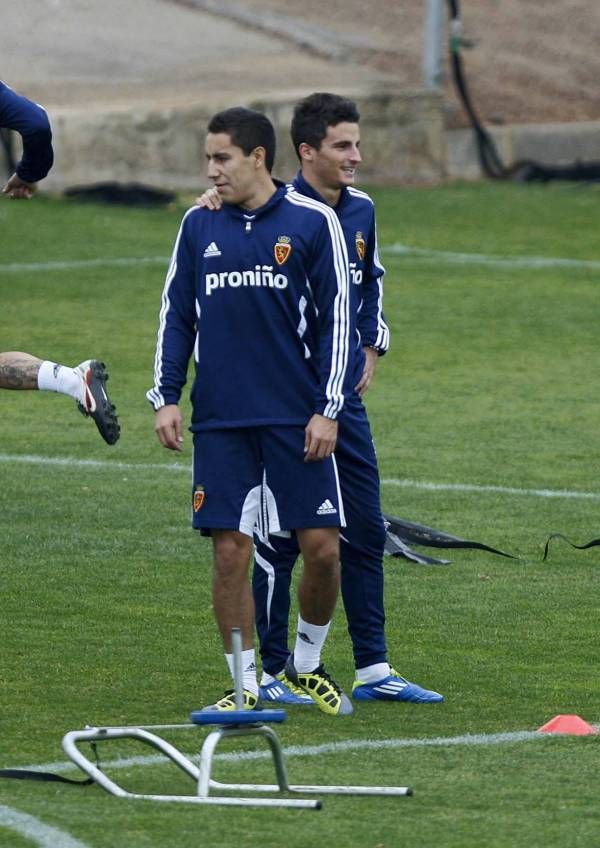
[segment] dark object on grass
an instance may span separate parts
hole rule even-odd
[[[565,541],[574,548],[581,550],[592,548],[590,547],[600,546],[600,538],[594,539],[583,545],[578,545],[570,541],[567,537],[560,533],[555,533],[550,535],[545,545],[543,561],[547,559],[550,543],[552,539],[559,538]]]
[[[83,780],[79,779],[68,778],[52,772],[22,769],[0,769],[0,778],[24,780],[30,780],[40,782],[59,782],[75,785],[86,786],[94,784],[93,778],[89,777]],[[95,741],[90,744],[96,760],[96,765],[98,769],[102,770]]]
[[[80,780],[68,778],[61,775],[49,772],[44,772],[31,770],[15,769],[0,769],[0,778],[3,778],[49,782],[59,782],[84,786],[93,784],[94,780],[91,778]]]
[[[82,186],[75,186],[64,190],[64,196],[82,201],[132,206],[149,207],[164,206],[175,201],[176,197],[174,193],[157,189],[137,183],[129,183],[125,184],[111,181]]]
[[[465,540],[426,526],[404,520],[386,513],[382,513],[386,527],[386,540],[384,550],[386,554],[397,557],[401,557],[422,564],[446,565],[451,561],[426,556],[411,549],[410,544],[415,544],[426,547],[453,549],[478,549],[509,558],[515,558],[514,556],[480,542]]]
[[[450,62],[454,84],[472,127],[481,168],[486,176],[493,179],[511,179],[519,183],[536,182],[546,183],[552,180],[584,181],[591,183],[600,182],[600,161],[582,162],[578,160],[569,165],[555,166],[528,160],[521,160],[508,167],[504,165],[493,138],[481,122],[472,102],[468,89],[461,56],[461,47],[473,47],[474,43],[462,38],[462,23],[460,13],[460,0],[447,0],[450,19]]]

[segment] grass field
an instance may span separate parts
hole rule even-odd
[[[593,724],[600,722],[597,622],[600,610],[600,548],[579,552],[557,539],[543,563],[543,546],[550,532],[561,531],[580,544],[600,535],[598,333],[600,208],[597,189],[568,186],[453,185],[437,189],[376,191],[382,258],[387,268],[386,311],[394,346],[381,362],[368,404],[381,467],[383,506],[394,514],[513,552],[515,561],[469,551],[451,552],[449,567],[427,567],[386,559],[387,630],[391,661],[407,677],[445,693],[442,706],[359,704],[350,719],[332,719],[315,712],[292,712],[280,731],[292,782],[409,784],[413,798],[325,798],[322,812],[166,805],[118,800],[97,788],[0,780],[0,846],[71,848],[191,848],[195,846],[353,846],[385,848],[416,844],[444,848],[600,845],[600,814],[597,801],[600,737],[560,737],[529,734],[558,713],[575,713]],[[0,768],[42,766],[75,778],[59,746],[64,732],[88,725],[186,722],[190,710],[213,700],[228,684],[210,605],[210,545],[188,529],[190,436],[180,457],[159,447],[145,393],[150,384],[158,305],[168,255],[185,203],[172,210],[146,211],[77,204],[40,197],[29,203],[0,202],[0,350],[16,349],[74,364],[92,355],[106,360],[123,430],[119,444],[109,449],[66,397],[4,390],[1,394],[2,633],[0,655]],[[109,774],[137,792],[194,792],[191,782],[135,744],[115,742],[99,750]],[[262,747],[238,742],[224,747],[215,776],[227,780],[274,781],[269,759],[240,759],[235,753]],[[341,605],[326,650],[327,665],[348,689],[354,674]],[[200,731],[166,734],[187,752],[198,751]]]

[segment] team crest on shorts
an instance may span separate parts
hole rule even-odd
[[[205,491],[203,486],[197,485],[193,494],[193,510],[196,514],[201,509],[205,501],[206,495]]]
[[[291,241],[290,237],[283,235],[285,236],[279,236],[277,242],[274,247],[274,254],[276,262],[280,266],[286,262],[290,255],[292,250]]]
[[[366,251],[366,246],[365,241],[363,235],[361,231],[357,231],[355,237],[355,242],[356,250],[360,260],[364,260]]]

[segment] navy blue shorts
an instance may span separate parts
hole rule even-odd
[[[251,536],[267,527],[273,532],[296,529],[346,526],[336,464],[333,456],[321,461],[304,462],[304,426],[264,427],[213,430],[194,433],[193,486],[192,497],[193,527],[197,529],[235,529]]]

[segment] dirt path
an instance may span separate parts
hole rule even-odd
[[[472,99],[485,122],[498,123],[600,120],[600,0],[462,0],[463,35],[474,42],[474,48],[463,51],[463,60]],[[359,35],[381,49],[349,48],[355,59],[369,67],[393,74],[402,85],[421,85],[424,0],[311,0],[302,0],[302,17],[304,22],[322,26],[349,37]],[[245,0],[245,5],[256,10],[267,9],[282,15],[297,15],[298,5],[287,0]],[[447,78],[445,86],[448,100],[448,123],[455,126],[465,124],[451,81]]]
[[[1,78],[50,107],[91,109],[167,107],[291,95],[295,97],[320,88],[352,93],[386,84],[420,88],[425,0],[303,0],[302,5],[292,0],[90,0],[21,0],[7,4],[0,29]],[[462,0],[464,35],[474,43],[473,49],[462,51],[467,79],[477,111],[486,123],[498,123],[600,120],[600,0]],[[466,120],[448,74],[445,84],[448,127],[465,126]]]

